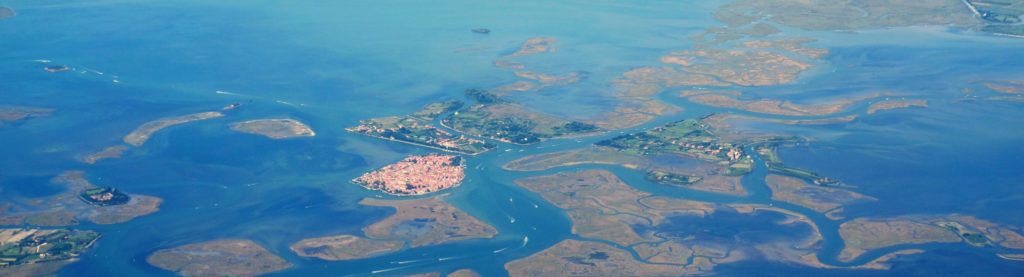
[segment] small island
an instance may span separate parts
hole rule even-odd
[[[393,195],[401,196],[420,195],[431,193],[458,186],[465,176],[464,170],[465,166],[461,157],[450,155],[443,155],[432,154],[421,156],[410,156],[396,163],[388,165],[380,169],[368,172],[352,181],[370,190],[378,190]]]
[[[162,202],[161,198],[143,195],[130,194],[108,187],[100,187],[93,184],[87,179],[83,171],[67,171],[56,177],[51,182],[65,187],[62,191],[54,195],[39,198],[19,197],[12,198],[9,203],[0,210],[0,225],[20,225],[24,224],[40,226],[68,226],[80,224],[81,221],[88,221],[97,224],[113,224],[125,222],[158,211]]]
[[[166,128],[195,121],[205,120],[224,116],[224,114],[217,112],[201,112],[182,116],[160,119],[148,122],[138,127],[123,138],[123,141],[128,144],[136,147],[140,147],[156,132]]]
[[[114,145],[106,148],[98,152],[87,155],[80,160],[87,164],[95,164],[101,160],[108,159],[114,159],[122,157],[123,153],[128,150],[128,147],[123,145]]]
[[[82,191],[79,196],[81,200],[88,204],[100,206],[105,206],[122,205],[126,204],[130,201],[130,197],[126,194],[119,192],[116,188],[108,187],[100,187],[96,188],[91,188]]]
[[[0,230],[0,276],[47,276],[53,274],[66,264],[76,261],[78,257],[90,249],[100,237],[99,233],[86,230],[60,229],[9,228]]]
[[[273,139],[282,139],[300,137],[311,137],[315,136],[315,132],[310,127],[303,123],[292,119],[263,119],[239,122],[230,124],[230,129],[236,131],[245,133],[261,135]]]
[[[290,268],[292,264],[268,251],[261,246],[250,240],[242,240],[226,239],[185,245],[169,249],[160,250],[147,257],[146,261],[153,266],[188,277],[201,276],[234,276],[241,277],[261,275]]]

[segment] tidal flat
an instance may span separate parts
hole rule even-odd
[[[582,275],[871,276],[969,275],[1016,276],[1024,272],[1017,235],[1022,232],[1020,150],[1023,94],[1024,41],[1007,35],[1022,26],[1012,21],[1020,6],[985,0],[872,1],[730,0],[675,2],[438,1],[433,3],[325,1],[280,5],[256,1],[175,1],[70,3],[30,1],[6,2],[18,15],[0,21],[3,54],[0,106],[46,110],[0,122],[0,214],[14,218],[7,229],[50,229],[33,223],[74,224],[73,229],[101,234],[97,242],[72,260],[3,268],[68,276],[163,276],[206,273],[201,268],[224,265],[223,274],[280,276],[443,276],[471,271],[481,276],[578,274]],[[352,184],[352,179],[408,156],[459,155],[465,165],[462,183],[434,194],[398,197]],[[232,123],[264,119],[293,119],[316,131],[314,136],[272,139],[300,132],[287,128],[251,128],[256,134],[231,130]],[[144,196],[162,199],[154,211],[99,224],[91,211],[122,209]],[[207,112],[224,115],[175,125],[153,123],[137,134],[138,148],[123,138],[144,124]],[[72,193],[52,179],[66,172],[78,172],[94,186]],[[157,252],[182,261],[162,269],[145,261]],[[244,242],[241,249],[203,245],[226,240]],[[886,225],[921,230],[921,236],[904,235]],[[246,264],[253,256],[280,258],[277,262]],[[228,259],[200,260],[195,252]],[[119,206],[121,193],[133,199]]]

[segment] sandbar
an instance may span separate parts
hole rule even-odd
[[[224,116],[224,114],[217,112],[201,112],[182,116],[160,119],[148,122],[138,127],[123,138],[123,141],[128,144],[137,147],[142,146],[151,136],[153,134],[165,128],[200,120],[205,120]]]

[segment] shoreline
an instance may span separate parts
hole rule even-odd
[[[479,152],[475,153],[471,153],[458,150],[446,149],[441,147],[412,142],[387,138],[376,136],[371,135],[363,133],[350,131],[346,129],[346,131],[352,133],[374,138],[390,141],[416,146],[428,148],[436,150],[465,155],[471,156],[475,156],[484,153],[488,152],[494,149],[494,148]]]
[[[452,189],[462,186],[465,180],[459,182],[450,187],[435,191],[419,193],[405,194],[397,194],[388,192],[382,189],[376,188],[371,187],[361,182],[357,181],[360,177],[356,177],[348,181],[352,184],[358,185],[370,191],[377,191],[384,194],[392,196],[403,197],[408,197],[423,196],[431,194],[443,192]],[[363,172],[360,176],[376,171],[381,169],[378,168]],[[467,166],[465,162],[463,162],[459,166],[462,170],[466,170]]]

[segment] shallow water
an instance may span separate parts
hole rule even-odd
[[[576,85],[511,96],[531,107],[572,118],[593,115],[612,107],[610,81],[631,68],[658,64],[661,55],[693,46],[687,37],[717,24],[709,14],[722,1],[517,1],[434,1],[430,2],[318,1],[302,4],[259,1],[46,1],[6,1],[19,15],[0,23],[0,104],[56,108],[54,115],[0,128],[0,191],[3,195],[38,196],[55,193],[48,178],[66,170],[84,170],[91,181],[165,199],[160,212],[117,225],[80,225],[105,234],[96,249],[60,272],[65,276],[130,276],[171,274],[145,264],[145,257],[157,249],[220,238],[252,238],[297,266],[274,276],[369,275],[392,275],[471,268],[487,276],[504,276],[503,264],[542,250],[572,236],[568,219],[554,206],[511,182],[517,178],[585,168],[610,169],[635,188],[656,194],[714,202],[771,204],[807,215],[822,229],[826,242],[819,258],[831,264],[842,245],[835,222],[804,208],[771,201],[761,166],[743,180],[752,195],[745,198],[684,190],[646,182],[641,173],[610,166],[587,166],[515,174],[499,169],[502,163],[528,155],[577,148],[619,133],[578,140],[554,140],[531,146],[501,146],[492,152],[468,159],[467,182],[450,192],[449,201],[500,230],[497,238],[418,248],[364,260],[333,262],[299,258],[287,246],[303,238],[354,232],[392,213],[388,209],[357,205],[361,198],[379,196],[347,182],[363,172],[428,150],[347,133],[343,130],[365,118],[409,113],[430,102],[461,97],[463,89],[501,85],[516,80],[510,71],[495,68],[491,62],[515,50],[525,38],[544,36],[559,38],[557,53],[520,59],[532,70],[549,73],[587,72],[587,79]],[[859,34],[793,32],[819,38],[813,45],[830,48],[831,54],[794,84],[744,90],[752,95],[808,103],[878,91],[891,91],[930,101],[930,108],[885,111],[844,124],[805,126],[760,126],[816,138],[806,145],[779,150],[785,163],[843,180],[880,201],[846,208],[847,218],[930,213],[962,213],[1005,224],[1024,226],[1021,161],[1024,111],[1022,103],[958,102],[962,85],[980,79],[1020,78],[1024,65],[1024,41],[917,27],[863,32]],[[995,258],[993,250],[957,244],[926,245],[927,253],[899,259],[892,271],[837,271],[844,275],[916,275],[945,274],[1020,275],[1024,264]],[[216,109],[236,101],[244,105],[223,117],[162,130],[142,147],[129,150],[124,157],[86,166],[75,159],[116,143],[137,125],[154,119]],[[268,117],[291,117],[310,124],[318,134],[312,139],[274,141],[227,130],[229,122]],[[722,274],[813,275],[823,271],[788,265],[748,261],[721,267]],[[665,92],[660,98],[686,109],[632,130],[713,112],[749,113],[696,106]],[[39,58],[74,67],[75,72],[44,73]],[[715,217],[686,223],[725,228]],[[867,253],[858,263],[880,256],[898,247]],[[485,36],[468,31],[481,26],[494,30]],[[849,113],[864,113],[865,104]]]

